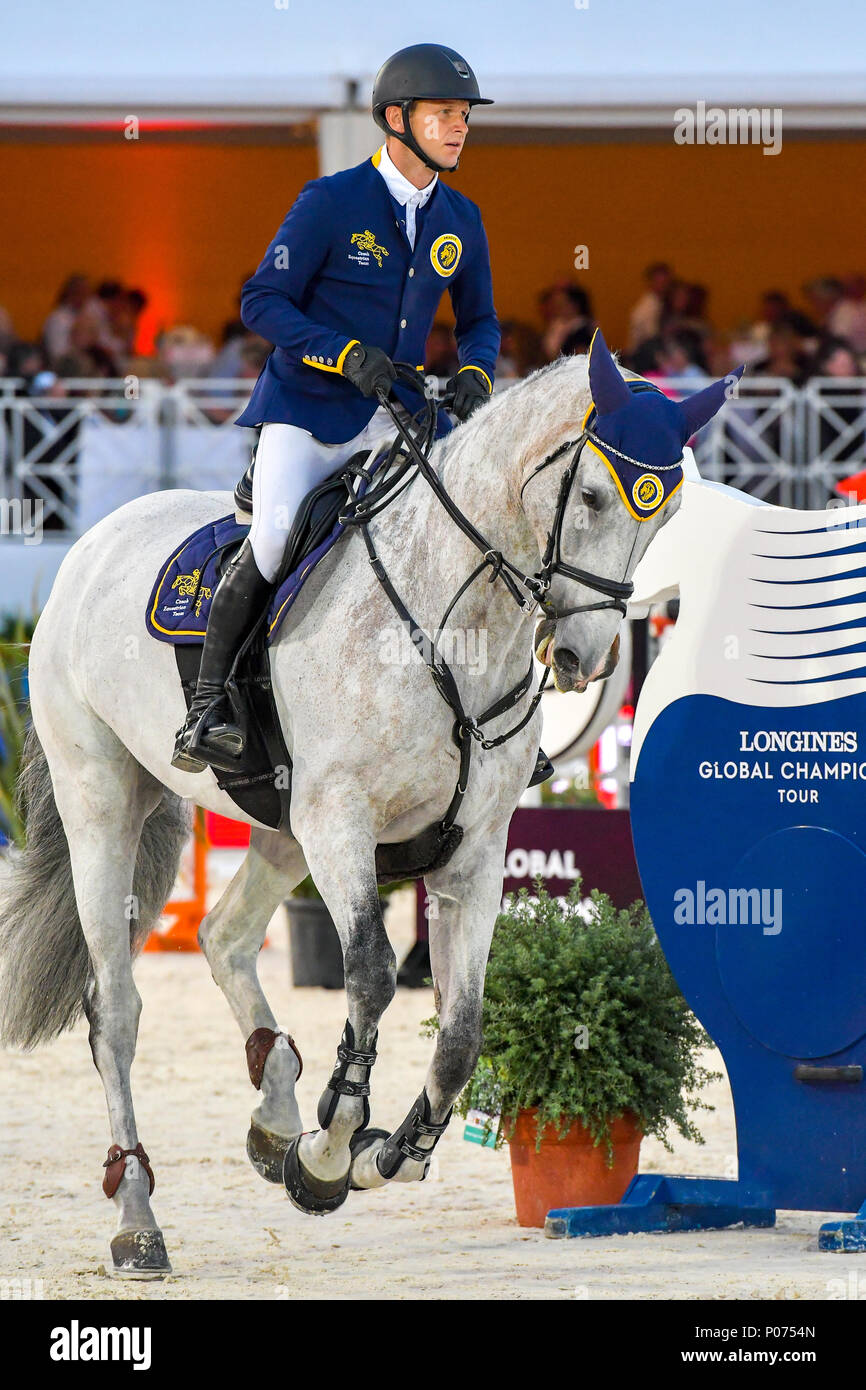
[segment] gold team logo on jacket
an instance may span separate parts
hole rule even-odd
[[[382,257],[390,255],[387,249],[377,244],[374,234],[368,228],[363,232],[351,234],[351,244],[359,249],[356,254],[349,253],[349,259],[353,259],[362,265],[369,265],[371,254],[381,268],[382,264]]]
[[[664,491],[662,484],[657,477],[651,474],[643,474],[635,483],[632,489],[632,496],[635,503],[641,510],[647,511],[655,507],[661,499]]]
[[[451,275],[457,267],[462,251],[462,243],[458,235],[449,233],[439,236],[431,246],[430,256],[433,267],[440,276],[447,277]]]

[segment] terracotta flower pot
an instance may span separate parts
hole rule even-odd
[[[508,1141],[518,1223],[525,1227],[543,1227],[547,1213],[554,1208],[618,1203],[637,1171],[642,1134],[633,1115],[627,1113],[611,1123],[611,1140],[614,1151],[613,1167],[607,1168],[605,1143],[594,1146],[591,1133],[579,1122],[575,1122],[560,1140],[555,1125],[545,1125],[540,1148],[536,1153],[536,1108],[521,1111]]]

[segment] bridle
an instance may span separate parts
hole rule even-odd
[[[521,499],[527,484],[573,446],[574,454],[561,479],[554,517],[543,554],[541,568],[533,575],[523,579],[530,586],[538,586],[538,605],[553,622],[579,613],[611,608],[626,616],[626,603],[634,591],[633,582],[616,581],[568,564],[562,559],[561,540],[566,510],[584,446],[589,438],[597,438],[584,429],[577,441],[567,441],[549,455],[538,465],[524,482],[520,491]],[[570,579],[608,597],[602,601],[571,606],[566,609],[558,609],[546,596],[551,580],[556,575]]]
[[[460,769],[455,793],[439,828],[443,836],[451,830],[467,787],[473,740],[486,750],[501,746],[522,730],[532,719],[546,686],[551,667],[547,668],[523,718],[505,733],[493,739],[484,737],[483,725],[516,705],[531,688],[534,672],[534,655],[524,676],[511,690],[475,718],[465,711],[454,675],[437,648],[436,643],[413,618],[384,569],[369,532],[369,521],[387,506],[421,474],[457,526],[481,552],[482,559],[454,595],[437,629],[440,634],[460,598],[488,566],[491,570],[488,583],[500,579],[521,610],[530,615],[536,607],[553,623],[574,614],[610,608],[626,615],[626,602],[633,592],[632,582],[612,580],[566,563],[561,555],[561,540],[566,510],[583,448],[589,440],[609,450],[610,446],[593,433],[589,423],[595,412],[588,412],[579,438],[562,443],[537,466],[521,486],[521,497],[528,483],[570,449],[575,451],[561,480],[554,516],[539,569],[530,575],[508,560],[459,509],[426,457],[435,433],[438,405],[426,391],[417,371],[407,364],[395,363],[397,378],[422,396],[424,405],[407,427],[385,389],[376,394],[399,432],[373,486],[373,474],[362,465],[348,465],[343,474],[350,497],[339,518],[342,524],[359,526],[373,570],[431,673],[435,686],[455,715],[452,736],[460,751]],[[558,574],[606,596],[601,601],[557,609],[548,596],[551,580]],[[400,464],[396,460],[404,447],[407,455]],[[418,430],[418,441],[413,437],[412,426]]]
[[[576,450],[561,480],[552,529],[548,536],[540,570],[529,579],[529,583],[541,581],[546,594],[552,576],[558,574],[608,596],[606,601],[558,610],[554,605],[539,598],[539,607],[554,621],[582,612],[613,608],[625,616],[627,600],[633,595],[634,585],[627,581],[615,581],[571,565],[563,561],[561,553],[561,536],[568,502],[584,447],[589,441],[601,452],[606,452],[631,465],[653,473],[673,471],[682,467],[682,458],[669,465],[654,465],[635,459],[616,448],[596,434],[592,427],[597,415],[594,406],[586,415],[581,433],[577,440],[566,441],[540,463],[524,481],[520,490],[521,500],[525,489],[535,477],[572,447]],[[629,382],[629,389],[635,394],[658,390],[652,384],[642,381]]]
[[[418,447],[386,393],[379,394],[379,400],[391,416],[402,442],[420,471],[456,524],[481,552],[483,561],[449,605],[448,616],[467,587],[488,564],[495,570],[490,579],[501,578],[517,604],[524,612],[531,613],[537,605],[548,619],[556,621],[579,613],[611,608],[625,616],[627,601],[633,593],[633,583],[613,580],[569,564],[562,559],[561,540],[566,510],[584,446],[588,440],[603,443],[585,423],[579,438],[562,443],[538,465],[524,482],[520,491],[521,498],[528,483],[573,447],[574,454],[562,477],[552,524],[547,538],[540,568],[532,574],[525,573],[492,545],[478,528],[459,510],[425,456],[435,430],[437,403],[426,394],[417,372],[401,363],[396,363],[398,378],[423,394],[428,414],[423,426],[424,452]],[[603,601],[574,605],[566,609],[557,609],[548,596],[551,580],[558,574],[606,596]],[[380,489],[376,489],[350,514],[340,518],[348,524],[367,519],[381,510]],[[401,481],[409,464],[408,460],[396,475],[387,480],[388,502],[397,494],[391,489]]]

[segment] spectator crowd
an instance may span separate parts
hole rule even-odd
[[[36,340],[23,340],[16,333],[10,314],[0,304],[0,376],[19,380],[19,393],[46,396],[76,394],[78,381],[117,380],[130,376],[160,379],[167,382],[183,378],[257,379],[272,346],[246,329],[238,314],[222,327],[219,344],[193,326],[181,324],[159,329],[152,354],[143,354],[138,347],[142,316],[149,303],[146,291],[110,279],[93,284],[86,275],[74,273],[65,280]]]
[[[648,379],[700,380],[721,375],[743,360],[755,375],[784,378],[799,386],[812,377],[857,378],[866,369],[866,276],[823,276],[802,286],[803,305],[794,304],[786,291],[774,287],[762,293],[755,319],[730,336],[718,333],[711,320],[707,287],[678,278],[669,264],[658,261],[645,269],[643,291],[631,309],[622,362]],[[170,381],[185,377],[256,380],[271,346],[247,330],[238,315],[223,326],[218,343],[192,325],[164,326],[156,335],[154,352],[145,356],[135,347],[148,298],[145,290],[110,279],[95,283],[78,272],[65,280],[35,342],[19,339],[9,313],[0,306],[0,376],[20,380],[19,392],[41,396],[76,394],[76,379],[119,379],[131,374]],[[497,376],[501,381],[520,377],[561,355],[586,352],[596,323],[590,291],[577,283],[562,281],[539,293],[536,323],[504,318]],[[437,321],[428,338],[425,370],[445,378],[458,367],[457,346],[451,326]]]
[[[623,364],[648,379],[700,380],[723,375],[739,362],[747,362],[752,374],[787,379],[799,386],[812,376],[859,377],[866,368],[866,276],[822,277],[803,285],[804,308],[796,306],[782,289],[769,289],[762,294],[755,319],[727,337],[717,331],[709,314],[709,295],[707,287],[678,278],[669,264],[657,261],[644,271],[645,288],[630,311]],[[573,283],[563,282],[545,289],[538,297],[540,328],[514,320],[504,320],[499,376],[518,377],[561,354],[582,353],[587,349],[596,323],[589,292]]]

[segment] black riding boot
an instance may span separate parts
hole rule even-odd
[[[259,617],[273,586],[259,572],[248,537],[226,570],[215,591],[209,616],[196,690],[184,724],[178,732],[172,766],[190,772],[204,771],[206,763],[228,771],[240,762],[244,746],[243,730],[234,722],[231,706],[225,691],[225,685],[238,651]]]

